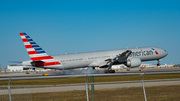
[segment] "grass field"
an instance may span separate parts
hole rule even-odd
[[[85,83],[86,79],[86,77],[75,77],[71,78],[67,78],[51,79],[45,79],[29,80],[13,80],[11,81],[11,85],[48,85],[65,84],[81,83]],[[94,82],[104,82],[121,81],[127,81],[136,80],[140,80],[142,79],[142,75],[133,75],[129,76],[112,76],[98,77],[94,77]],[[154,75],[145,75],[145,76],[144,80],[161,79],[165,79],[180,78],[180,74],[158,74]],[[8,82],[10,81],[0,81],[0,85],[8,85]]]
[[[56,92],[40,93],[20,94],[15,94],[11,95],[12,97],[12,101],[29,101],[27,100],[34,101],[86,101],[86,91],[84,90],[80,90],[78,91],[68,91]],[[144,101],[144,98],[143,91],[142,87],[132,87],[130,88],[123,88],[105,89],[95,90],[95,94],[94,97],[95,101]],[[150,101],[178,101],[180,98],[180,85],[174,85],[170,86],[163,86],[149,87],[145,87],[146,91],[147,100]],[[85,83],[86,79],[86,77],[73,77],[75,78],[70,78],[50,79],[29,80],[13,80],[11,81],[11,85],[47,85],[64,84],[81,83]],[[133,75],[131,76],[114,76],[98,77],[94,77],[94,82],[103,82],[120,81],[142,80],[142,75]],[[160,79],[165,79],[180,78],[180,74],[158,74],[156,75],[145,75],[145,80]],[[0,95],[0,100],[5,101],[9,100],[9,96],[7,95]],[[9,81],[0,81],[0,85],[7,85]],[[89,97],[90,101],[92,101],[92,95],[90,89],[89,91]]]
[[[40,93],[22,94],[16,94],[12,95],[12,101],[34,101],[86,101],[86,92],[82,90],[83,91],[68,91],[58,92]],[[95,92],[94,97],[95,101],[144,101],[144,97],[142,87],[132,87],[130,88],[123,88],[111,89],[107,89],[95,90]],[[180,85],[174,85],[170,86],[164,86],[150,87],[146,87],[146,92],[147,100],[150,101],[179,101],[180,97]],[[1,100],[4,101],[5,99],[5,101],[9,100],[8,97],[8,95],[0,95]],[[92,101],[92,98],[91,91],[89,91],[89,100]]]

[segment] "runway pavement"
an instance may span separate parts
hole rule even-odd
[[[118,71],[115,72],[117,73],[103,73],[103,71],[101,71],[97,74],[87,74],[83,72],[72,71],[68,71],[64,74],[61,72],[50,72],[49,71],[48,76],[43,76],[43,73],[40,73],[30,72],[30,74],[19,73],[15,73],[1,74],[0,77],[0,81],[5,80],[9,80],[10,76],[11,78],[11,80],[20,80],[37,79],[46,79],[57,78],[61,78],[78,77],[95,76],[111,76],[128,75],[139,75],[143,73],[147,74],[145,75],[158,74],[169,74],[180,73],[180,68],[172,68],[174,69],[169,68],[161,69],[163,68],[159,69],[158,68],[156,69],[142,69],[140,72],[139,69],[133,69],[129,71],[124,70]],[[45,74],[47,74],[46,72]]]

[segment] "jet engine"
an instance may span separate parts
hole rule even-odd
[[[134,67],[137,67],[141,65],[141,59],[139,58],[131,58],[126,60],[128,61],[124,64],[128,67],[132,67],[130,68]]]

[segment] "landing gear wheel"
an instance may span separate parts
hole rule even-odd
[[[110,73],[115,73],[115,71],[114,70],[110,70]]]
[[[158,60],[157,66],[160,66],[160,60],[158,58],[157,62]]]
[[[109,70],[104,70],[104,73],[109,73]]]
[[[113,70],[105,70],[104,73],[115,73],[115,71]]]
[[[157,66],[160,66],[160,63],[157,63]]]

